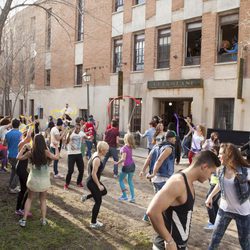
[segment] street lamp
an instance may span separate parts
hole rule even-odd
[[[87,72],[84,72],[82,76],[83,81],[86,83],[87,89],[87,117],[89,117],[89,84],[91,76],[92,75],[87,74]]]

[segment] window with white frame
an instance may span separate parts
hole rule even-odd
[[[82,80],[83,70],[83,66],[81,63],[80,65],[76,65],[76,81],[75,85],[80,86],[82,85],[82,82],[83,78]]]
[[[169,67],[170,51],[171,38],[170,29],[162,29],[158,30],[158,38],[157,57],[157,68],[165,68]]]
[[[51,24],[52,12],[52,8],[50,8],[49,10],[48,8],[46,15],[47,13],[46,29],[46,49],[49,51],[51,47]]]
[[[121,69],[122,57],[122,39],[116,39],[114,40],[114,44],[113,61],[113,71],[114,73],[119,71]]]
[[[237,61],[238,45],[238,30],[239,14],[230,14],[232,15],[228,15],[222,16],[220,18],[218,44],[218,52],[217,61],[218,63],[223,62]]]
[[[214,123],[214,128],[217,129],[231,130],[233,129],[234,109],[234,98],[216,98],[215,100],[215,104]]]
[[[141,4],[146,2],[144,1],[146,0],[135,0],[135,5]]]
[[[115,11],[117,12],[118,11],[122,11],[123,10],[124,0],[115,0]]]
[[[50,86],[51,82],[51,69],[46,69],[45,72],[45,86]]]
[[[144,55],[145,39],[145,35],[143,34],[139,34],[141,35],[135,35],[134,44],[134,71],[137,71],[144,70]]]
[[[76,40],[78,41],[82,41],[83,39],[83,0],[78,0],[77,5],[77,35]]]
[[[191,23],[188,23],[186,27],[186,45],[185,54],[186,52],[185,59],[185,65],[199,65],[200,63],[201,48],[201,44],[202,26],[201,22],[195,22]]]

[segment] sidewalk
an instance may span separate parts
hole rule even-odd
[[[146,159],[148,154],[148,149],[143,148],[139,147],[133,150],[133,155],[136,157],[142,158]],[[188,159],[182,159],[181,157],[180,164],[181,165],[189,165]]]

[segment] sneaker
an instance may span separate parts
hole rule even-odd
[[[148,214],[145,214],[142,219],[142,221],[149,223],[150,221],[148,216],[146,215]]]
[[[41,225],[44,226],[48,224],[47,220],[45,219],[40,219]]]
[[[119,176],[115,174],[114,173],[113,177],[116,178]]]
[[[64,178],[64,176],[63,175],[58,173],[59,174],[54,175],[54,178],[59,179],[60,178]]]
[[[135,198],[132,198],[128,201],[131,203],[135,203]]]
[[[18,209],[20,210],[16,210],[15,213],[16,215],[20,216],[24,216],[24,210]],[[32,217],[32,213],[30,212],[28,212],[27,217]]]
[[[215,227],[214,224],[213,224],[209,222],[208,223],[204,228],[206,230],[214,230]]]
[[[22,219],[19,220],[19,224],[21,227],[25,227],[26,225],[26,220]]]
[[[15,189],[11,189],[10,187],[9,192],[11,194],[15,194],[19,193],[19,191]]]
[[[83,188],[83,184],[81,183],[77,184],[78,187]]]
[[[118,201],[127,201],[129,199],[126,197],[122,196],[118,198]]]
[[[103,223],[102,223],[98,221],[95,223],[90,223],[90,227],[94,229],[97,229],[103,227]]]
[[[82,195],[81,197],[81,201],[84,202],[87,200],[87,195]]]
[[[65,184],[64,187],[65,192],[66,191],[69,190],[69,185]]]
[[[24,215],[24,211],[20,209],[18,210],[17,211],[16,209],[15,214],[19,216],[23,216]]]
[[[0,168],[0,173],[6,173],[8,171],[4,168],[2,168],[1,170]]]

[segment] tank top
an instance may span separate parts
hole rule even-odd
[[[26,160],[19,160],[17,163],[16,168],[17,174],[21,171],[27,171],[28,165],[28,159],[24,159]],[[25,150],[24,154],[28,152],[28,150]]]
[[[89,176],[88,176],[87,180],[93,180],[92,175],[93,166],[93,162],[95,158],[99,158],[100,160],[100,165],[97,171],[97,176],[98,180],[100,180],[101,174],[104,169],[103,163],[102,162],[99,156],[95,156],[89,160],[88,165],[88,172]]]
[[[179,249],[186,249],[190,230],[192,214],[194,203],[194,198],[189,187],[186,176],[183,172],[178,173],[183,176],[187,192],[187,199],[185,203],[181,205],[175,206],[170,206],[163,214],[165,225],[167,229],[171,234],[173,238],[177,245],[178,250]],[[155,239],[154,244],[160,249],[165,249],[164,246],[164,240],[158,235]]]

